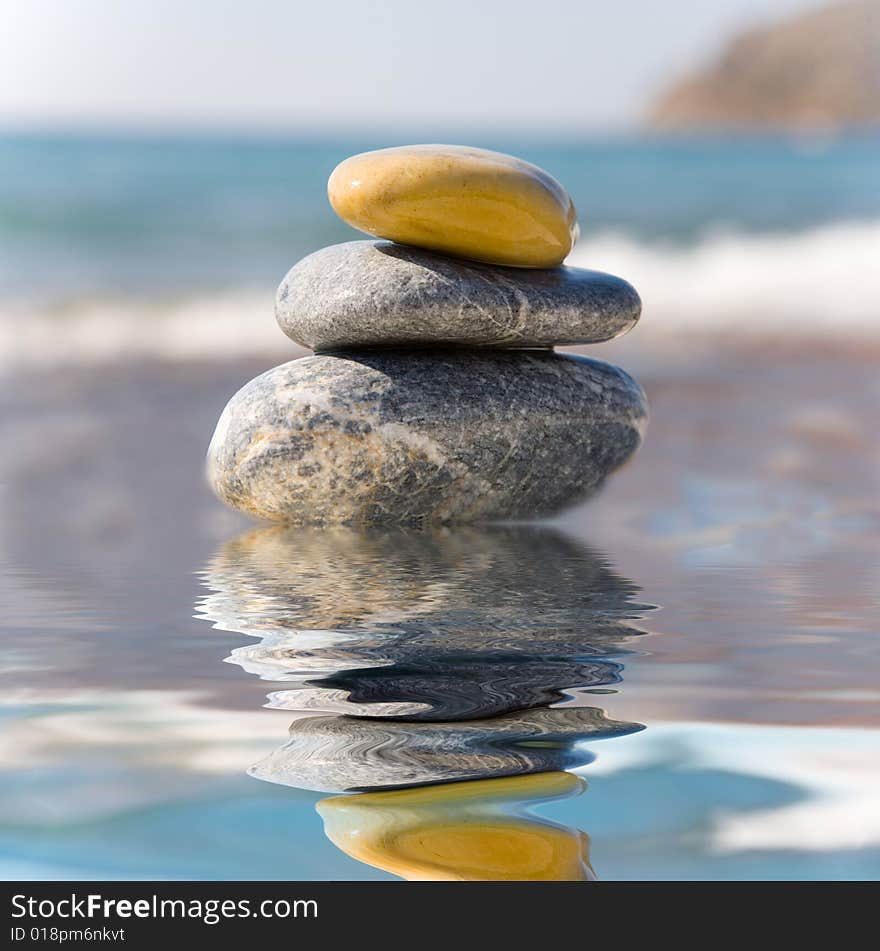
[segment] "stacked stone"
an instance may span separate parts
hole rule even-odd
[[[319,250],[292,268],[279,288],[275,314],[284,333],[316,353],[269,370],[240,389],[224,410],[208,452],[208,478],[221,500],[256,517],[291,523],[408,523],[530,518],[549,515],[585,497],[637,449],[648,417],[644,392],[630,376],[608,363],[553,351],[553,346],[605,342],[630,330],[640,315],[640,298],[625,280],[600,272],[561,266],[579,234],[574,205],[562,186],[543,170],[513,157],[471,148],[427,145],[380,150],[348,158],[330,175],[329,202],[344,221],[379,239],[349,242]]]

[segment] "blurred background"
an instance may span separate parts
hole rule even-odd
[[[6,24],[0,43],[0,358],[5,365],[150,356],[169,358],[285,353],[290,349],[271,319],[272,293],[286,270],[309,251],[355,235],[330,212],[325,193],[327,175],[341,158],[366,148],[417,141],[454,141],[511,151],[546,167],[568,187],[580,212],[583,236],[571,262],[624,273],[646,301],[643,331],[728,329],[740,333],[873,333],[880,294],[880,193],[877,125],[880,120],[880,25],[876,0],[854,0],[829,7],[813,0],[683,0],[660,7],[646,0],[606,4],[555,0],[536,10],[526,2],[449,3],[438,9],[397,0],[368,5],[343,0],[334,5],[258,0],[252,4],[33,0],[30,4],[4,3]]]
[[[592,835],[594,864],[601,877],[878,877],[880,870],[877,624],[880,583],[880,375],[880,0],[672,0],[466,2],[227,0],[0,0],[0,614],[3,626],[0,757],[0,873],[5,877],[378,877],[324,841],[311,795],[254,781],[243,770],[283,741],[288,717],[260,709],[270,686],[221,661],[246,638],[193,619],[205,568],[248,523],[213,499],[201,476],[205,449],[223,405],[252,375],[302,353],[275,326],[272,297],[285,271],[309,251],[357,236],[328,207],[325,181],[336,163],[356,151],[417,141],[461,143],[509,151],[545,167],[569,189],[579,210],[582,236],[570,262],[624,275],[643,295],[643,319],[627,338],[587,350],[624,366],[645,386],[653,414],[643,449],[595,501],[562,517],[556,525],[658,606],[618,691],[602,698],[611,716],[647,725],[645,732],[608,741],[587,773],[591,790],[553,814]]]

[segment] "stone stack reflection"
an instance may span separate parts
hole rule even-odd
[[[641,631],[636,622],[651,606],[637,603],[635,586],[615,573],[598,554],[566,536],[541,526],[500,526],[489,529],[429,532],[265,529],[226,543],[208,568],[201,614],[221,629],[239,631],[258,639],[235,650],[229,660],[283,688],[269,694],[269,706],[293,712],[289,741],[251,768],[255,778],[327,793],[370,793],[366,796],[327,800],[319,807],[332,841],[366,861],[410,877],[589,877],[584,843],[565,838],[574,833],[510,811],[512,800],[541,800],[579,791],[557,772],[585,765],[593,758],[586,742],[632,733],[642,726],[612,719],[590,701],[591,691],[610,692],[621,677],[622,660]],[[433,832],[422,858],[413,855],[413,828],[447,829],[452,852],[440,857]],[[507,874],[487,857],[488,842],[504,832],[511,847]],[[526,875],[532,847],[550,863]],[[486,819],[485,836],[475,832],[475,815]],[[548,776],[517,785],[511,777]],[[393,824],[398,805],[401,825]]]

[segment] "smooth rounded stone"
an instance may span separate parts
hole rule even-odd
[[[647,409],[643,391],[626,373],[608,364],[572,355],[524,351],[491,352],[362,351],[308,357],[271,369],[244,386],[225,407],[208,450],[207,476],[216,494],[229,505],[259,518],[290,523],[395,523],[450,522],[543,517],[584,499],[637,450],[646,423]]]
[[[278,289],[275,312],[283,332],[297,343],[317,351],[374,346],[532,348],[593,343],[610,340],[629,331],[639,319],[641,304],[635,289],[621,278],[597,271],[566,267],[544,270],[502,268],[449,258],[426,251],[385,242],[355,241],[324,248],[306,257],[291,269]]]
[[[414,145],[361,153],[341,162],[328,181],[328,197],[336,213],[351,226],[375,236],[460,257],[509,266],[547,268],[561,264],[579,237],[575,208],[565,189],[548,173],[534,165],[505,154],[465,146]]]
[[[315,806],[324,823],[325,835],[339,848],[357,860],[412,881],[584,881],[596,879],[589,858],[589,838],[584,832],[532,814],[529,809],[546,802],[579,795],[586,788],[583,780],[565,771],[333,797],[322,800]]]
[[[253,777],[293,787],[326,792],[358,791],[527,774],[574,768],[592,762],[593,754],[583,748],[583,742],[625,735],[644,729],[641,724],[610,720],[599,707],[542,708],[486,719],[447,723],[409,723],[392,720],[371,720],[337,716],[304,716],[293,721],[288,742],[248,770]]]

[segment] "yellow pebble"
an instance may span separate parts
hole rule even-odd
[[[526,808],[539,802],[582,793],[584,782],[569,774],[554,772],[529,776],[472,781],[385,792],[322,799],[317,808],[324,821],[326,834],[339,848],[360,861],[412,881],[469,880],[526,880],[581,881],[596,878],[589,861],[587,834],[528,814]]]
[[[413,145],[362,153],[344,161],[332,172],[328,184],[329,201],[338,215],[351,226],[374,236],[459,257],[508,266],[546,268],[560,265],[579,236],[575,208],[565,189],[548,172],[509,155],[470,147],[442,145]]]

